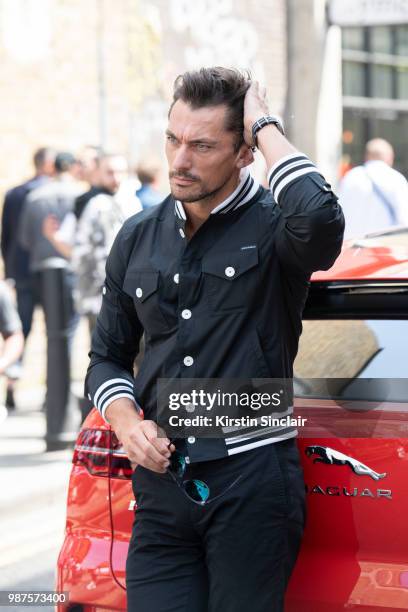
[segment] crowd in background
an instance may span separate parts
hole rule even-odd
[[[160,168],[156,162],[141,163],[132,176],[124,155],[104,152],[97,146],[85,146],[78,155],[48,147],[39,148],[33,155],[34,176],[6,193],[2,211],[1,248],[4,264],[4,278],[14,287],[16,305],[20,324],[1,324],[14,309],[4,281],[1,286],[0,299],[0,317],[0,332],[6,340],[0,365],[7,378],[5,405],[8,410],[14,410],[16,406],[14,391],[15,381],[21,376],[23,345],[31,331],[34,310],[37,305],[43,308],[48,345],[58,336],[65,335],[69,351],[80,316],[87,318],[91,334],[101,305],[101,293],[104,280],[106,259],[118,230],[127,218],[160,202],[164,198],[158,189]],[[21,336],[18,350],[10,351],[10,337]],[[60,370],[69,368],[69,361],[58,364]],[[61,352],[54,353],[60,362],[64,362]],[[69,372],[65,371],[64,376],[69,378]]]
[[[46,147],[39,148],[33,156],[34,176],[6,193],[2,213],[1,242],[5,279],[14,286],[18,318],[13,313],[13,305],[4,282],[0,285],[0,332],[5,340],[0,358],[0,373],[7,377],[5,405],[8,410],[15,409],[14,384],[21,374],[23,346],[31,330],[34,309],[38,304],[44,310],[48,349],[48,361],[52,361],[47,378],[62,387],[69,385],[69,360],[58,346],[58,338],[64,335],[69,352],[80,315],[86,317],[91,334],[101,305],[106,259],[118,230],[128,217],[161,202],[163,197],[159,190],[160,165],[154,161],[140,164],[132,177],[125,156],[104,152],[97,146],[85,146],[79,155]],[[341,179],[338,192],[346,220],[345,238],[353,239],[394,226],[408,226],[408,184],[404,176],[393,168],[394,154],[391,144],[378,138],[367,143],[365,164],[348,170]],[[84,417],[91,407],[85,399],[81,411]],[[58,376],[63,371],[63,379]]]

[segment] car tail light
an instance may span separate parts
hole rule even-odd
[[[78,436],[73,457],[73,465],[84,465],[92,475],[106,477],[125,479],[130,479],[133,470],[120,442],[117,438],[114,432],[109,430],[83,429]]]

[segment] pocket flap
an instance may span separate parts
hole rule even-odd
[[[124,291],[138,301],[143,302],[156,291],[158,286],[159,272],[151,270],[133,270],[126,273],[123,286]]]
[[[237,251],[221,253],[205,257],[202,262],[202,271],[205,273],[214,275],[227,280],[233,281],[244,273],[258,264],[258,249],[256,248],[245,249],[241,251]]]

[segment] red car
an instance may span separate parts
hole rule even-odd
[[[330,271],[314,275],[304,317],[304,329],[295,366],[296,413],[308,419],[298,438],[307,489],[307,523],[300,554],[288,588],[286,612],[335,612],[346,609],[385,612],[408,610],[408,233],[406,229],[392,231],[347,244],[336,264]],[[57,590],[69,591],[69,603],[59,609],[90,612],[126,609],[125,562],[135,507],[131,486],[131,467],[115,435],[94,410],[86,420],[77,440],[68,495],[66,535],[58,560]]]

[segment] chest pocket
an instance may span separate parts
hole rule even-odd
[[[250,307],[256,297],[259,286],[259,272],[258,249],[253,248],[240,251],[224,252],[205,257],[202,262],[202,270],[204,278],[204,289],[209,308],[214,314],[229,311],[241,310]]]
[[[160,335],[169,327],[160,306],[159,297],[159,272],[152,270],[133,270],[127,272],[124,280],[123,289],[133,300],[138,317],[146,333],[153,338]]]

